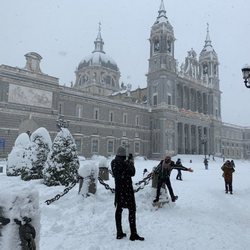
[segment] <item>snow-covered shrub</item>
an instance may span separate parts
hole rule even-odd
[[[43,174],[42,172],[49,153],[51,148],[52,142],[49,134],[47,130],[43,127],[37,129],[37,130],[33,132],[30,138],[31,142],[30,151],[29,149],[30,155],[31,153],[30,157],[32,160],[31,164],[32,162],[31,168],[27,167],[22,172],[21,178],[24,180],[37,179],[41,179],[43,178]]]
[[[44,184],[48,186],[63,185],[67,186],[68,185],[75,180],[79,166],[79,162],[76,145],[74,139],[71,134],[67,128],[61,128],[61,131],[59,131],[53,142],[51,151],[50,152],[43,171]]]
[[[8,176],[16,176],[20,175],[25,168],[30,168],[32,167],[31,162],[31,155],[32,155],[30,151],[31,149],[31,144],[30,139],[27,133],[21,133],[17,138],[13,147],[12,150],[8,156],[7,163],[6,172]]]

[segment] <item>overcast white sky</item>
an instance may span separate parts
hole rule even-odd
[[[94,43],[98,30],[98,23],[102,22],[102,35],[104,42],[104,51],[116,61],[121,72],[121,81],[132,83],[133,89],[146,86],[146,75],[148,68],[150,29],[157,17],[160,4],[160,0],[76,0],[72,1],[66,0],[0,0],[1,35],[0,40],[0,64],[6,64],[11,66],[24,67],[25,63],[24,55],[29,52],[37,52],[43,57],[41,68],[44,73],[60,78],[60,84],[68,84],[75,79],[75,70],[81,60],[92,52],[94,48]],[[213,46],[218,55],[220,63],[220,86],[222,93],[222,121],[238,125],[250,126],[250,111],[249,104],[250,90],[245,87],[242,79],[241,68],[246,63],[250,64],[250,44],[249,40],[250,22],[249,14],[250,6],[250,0],[208,0],[204,1],[196,0],[164,0],[165,6],[169,20],[173,27],[176,39],[175,46],[175,56],[181,65],[191,47],[199,54],[203,47],[206,34],[206,22],[210,24],[210,35]]]

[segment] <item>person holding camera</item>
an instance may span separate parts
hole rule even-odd
[[[160,194],[160,190],[162,186],[163,182],[164,183],[166,184],[170,194],[172,202],[174,202],[177,200],[178,196],[175,196],[171,185],[170,178],[171,171],[174,169],[192,172],[194,171],[190,168],[187,168],[181,165],[176,165],[173,160],[172,162],[170,156],[166,156],[164,160],[161,160],[157,167],[155,171],[158,175],[157,191],[155,200],[152,202],[158,202],[159,200]]]
[[[136,227],[136,206],[133,186],[132,183],[132,178],[135,174],[135,170],[133,156],[132,154],[129,154],[128,159],[126,159],[126,150],[122,145],[117,149],[117,153],[115,157],[111,162],[111,167],[115,181],[115,199],[114,203],[116,207],[115,217],[117,234],[117,239],[121,239],[126,236],[122,229],[122,214],[123,208],[127,208],[129,211],[129,221],[131,234],[129,239],[132,241],[139,240],[143,242],[144,238],[138,235]]]

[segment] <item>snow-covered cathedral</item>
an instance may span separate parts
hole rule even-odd
[[[4,65],[0,65],[0,156],[6,157],[10,151],[18,134],[27,131],[33,131],[40,127],[45,127],[53,139],[57,132],[56,122],[60,117],[69,124],[69,128],[76,142],[79,154],[88,157],[97,154],[106,156],[115,154],[117,147],[122,144],[126,146],[131,153],[157,159],[163,157],[166,153],[171,155],[180,154],[199,154],[223,156],[233,158],[250,158],[250,129],[230,124],[224,124],[221,119],[221,93],[219,83],[219,62],[209,34],[209,25],[207,28],[204,46],[198,57],[193,48],[188,51],[187,56],[179,69],[175,56],[175,43],[174,28],[168,19],[163,0],[162,0],[154,23],[151,28],[149,42],[150,53],[147,77],[147,87],[134,90],[120,82],[120,73],[118,65],[104,50],[104,44],[100,27],[94,43],[94,50],[80,62],[75,72],[76,76],[74,84],[70,87],[66,87],[59,84],[59,79],[43,73],[40,67],[41,56],[34,52],[26,53],[26,67],[21,68]]]

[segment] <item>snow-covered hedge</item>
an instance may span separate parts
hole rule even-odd
[[[31,144],[30,139],[27,133],[21,133],[17,138],[10,154],[8,155],[6,172],[8,176],[17,176],[21,174],[23,169],[32,167],[31,163],[31,159],[32,155],[30,151],[31,149]]]
[[[52,143],[50,136],[48,132],[45,128],[42,127],[33,132],[30,138],[30,147],[29,151],[31,155],[28,159],[31,159],[31,164],[27,165],[28,166],[23,169],[21,176],[22,180],[38,179],[42,179],[43,178],[43,174],[42,172],[49,153],[51,149]]]
[[[7,168],[6,172],[8,176],[14,176],[21,175],[21,178],[24,180],[36,179],[43,178],[42,170],[47,159],[49,153],[51,149],[52,142],[50,136],[48,132],[45,128],[41,127],[32,133],[30,137],[27,133],[23,133],[18,136],[15,142],[14,146],[12,150],[8,156],[7,163]]]

